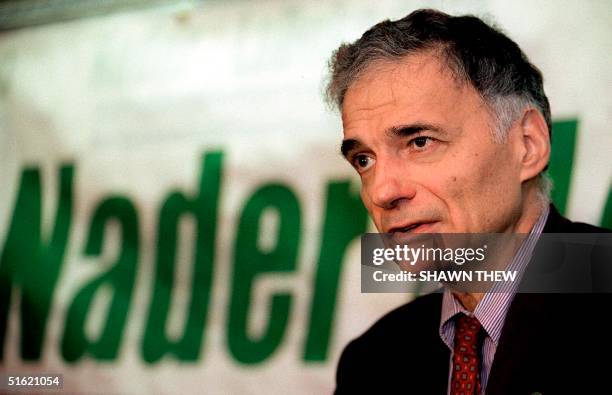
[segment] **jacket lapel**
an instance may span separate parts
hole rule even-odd
[[[550,294],[533,294],[517,293],[514,298],[508,310],[487,385],[487,394],[525,393],[529,394],[539,392],[543,392],[546,381],[546,375],[540,367],[547,363],[541,359],[551,355],[547,349],[555,328],[556,309],[558,305],[558,298]],[[560,215],[552,204],[543,232],[548,233],[564,233],[571,222]],[[534,266],[530,260],[528,268]],[[536,251],[533,256],[538,256]]]

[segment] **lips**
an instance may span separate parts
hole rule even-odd
[[[419,244],[431,244],[431,237],[430,233],[434,232],[433,227],[434,229],[436,221],[427,220],[425,221],[412,222],[407,224],[389,228],[386,233],[391,234],[391,238],[389,241],[393,244],[397,245]]]
[[[415,223],[413,224],[408,226],[402,227],[397,227],[390,230],[390,233],[403,232],[409,232],[421,226],[421,223]]]
[[[406,224],[389,228],[386,233],[390,233],[394,234],[399,233],[418,233],[426,230],[431,227],[430,225],[436,221],[416,221]]]

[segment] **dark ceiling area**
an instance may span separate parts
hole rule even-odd
[[[104,15],[117,12],[126,11],[168,4],[183,3],[188,1],[172,0],[0,0],[0,31],[13,30],[26,27],[60,22],[89,17]]]

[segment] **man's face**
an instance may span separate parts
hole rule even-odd
[[[342,110],[344,132],[343,153],[360,174],[362,184],[361,197],[379,232],[402,234],[406,232],[448,233],[503,232],[513,231],[523,209],[520,173],[520,148],[517,137],[511,133],[505,143],[495,143],[491,131],[494,121],[489,110],[474,88],[453,78],[447,68],[433,55],[424,53],[410,56],[400,62],[384,63],[374,66],[353,84],[346,93]]]

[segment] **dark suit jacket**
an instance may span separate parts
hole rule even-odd
[[[486,394],[589,394],[612,393],[612,327],[608,325],[612,316],[612,294],[533,294],[517,293],[509,308],[487,384]],[[434,293],[420,297],[390,312],[344,349],[337,370],[337,394],[358,393],[391,394],[447,394],[450,352],[439,336],[442,293]],[[585,224],[572,222],[564,218],[552,206],[544,229],[544,233],[602,233],[610,231]]]

